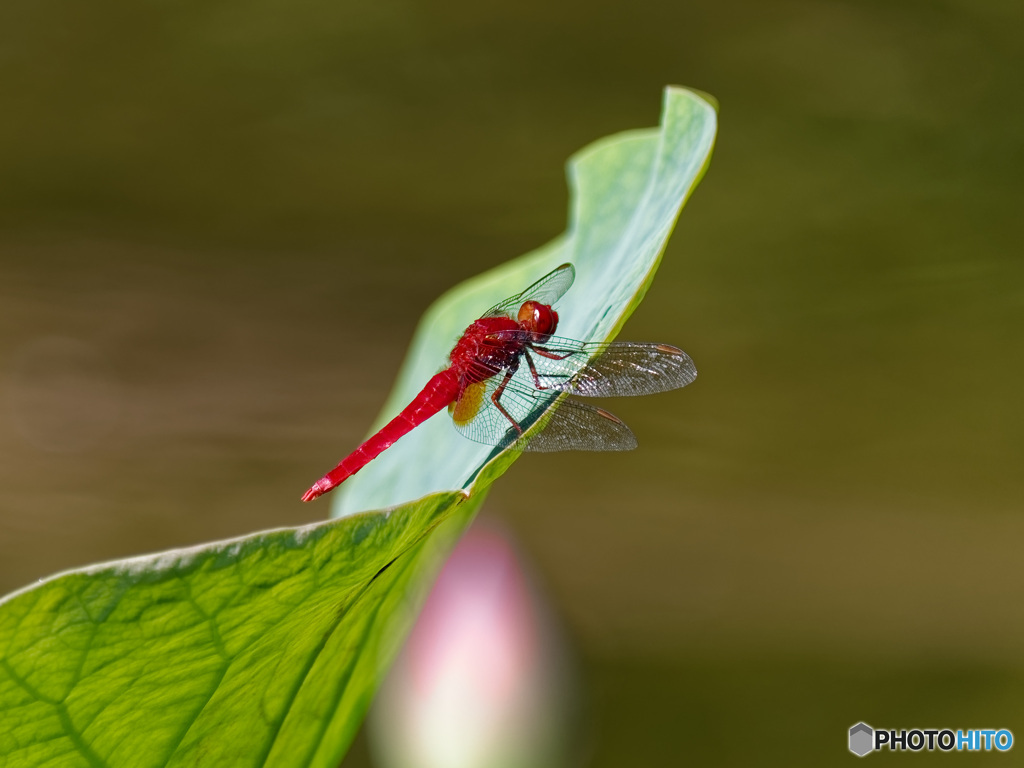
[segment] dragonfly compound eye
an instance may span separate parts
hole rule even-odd
[[[519,310],[517,320],[528,330],[537,334],[550,335],[556,328],[558,320],[558,314],[549,306],[532,300],[523,303]]]

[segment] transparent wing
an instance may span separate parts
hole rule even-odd
[[[519,372],[525,370],[536,388],[566,392],[586,397],[637,396],[666,391],[686,386],[696,380],[697,372],[692,359],[682,350],[666,344],[628,342],[588,343],[557,337],[548,337],[542,341],[529,331],[515,331],[493,333],[496,343],[523,343],[527,345]]]
[[[520,438],[514,442],[528,452],[553,452],[571,450],[600,451],[627,451],[637,448],[637,439],[628,426],[610,412],[576,400],[564,399],[555,406],[542,430],[526,438]]]
[[[551,272],[520,293],[507,299],[488,310],[482,317],[507,316],[515,318],[521,305],[528,300],[533,300],[546,305],[552,305],[569,289],[575,278],[575,270],[572,264],[566,263],[561,265]]]
[[[507,382],[499,397],[500,409],[491,399],[504,380],[503,373],[478,384],[470,385],[462,397],[450,410],[456,429],[467,438],[485,444],[536,452],[549,452],[571,450],[596,451],[621,451],[634,449],[637,444],[636,438],[625,424],[609,412],[575,400],[565,399],[555,405],[559,393],[553,390],[541,391],[525,385],[513,378]],[[540,418],[547,419],[545,426],[537,433],[525,439],[513,424],[513,420],[524,432]]]

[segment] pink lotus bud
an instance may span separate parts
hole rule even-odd
[[[381,690],[371,716],[371,743],[380,764],[392,768],[533,768],[564,765],[569,711],[563,653],[536,595],[524,573],[515,550],[501,531],[478,522],[462,539],[443,568],[404,649]]]

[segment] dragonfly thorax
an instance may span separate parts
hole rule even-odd
[[[499,338],[502,332],[518,331],[523,330],[521,323],[508,317],[488,317],[476,321],[467,328],[452,351],[450,358],[452,367],[467,382],[480,382],[500,372],[516,366],[525,344],[519,340]]]

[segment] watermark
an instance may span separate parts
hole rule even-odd
[[[963,730],[941,729],[876,729],[862,722],[849,728],[848,750],[861,758],[874,751],[941,751],[945,752],[956,751],[965,752],[988,751],[1006,752],[1012,748],[1014,739],[1012,732],[1007,729],[975,729]]]

